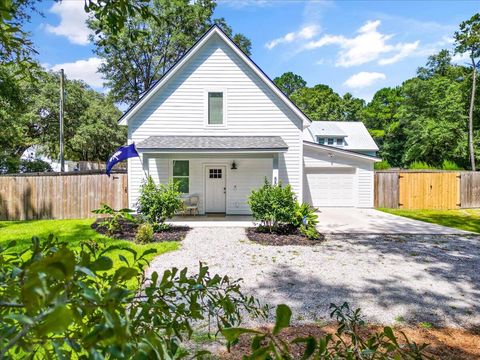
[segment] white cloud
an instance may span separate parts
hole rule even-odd
[[[78,60],[74,62],[69,63],[57,64],[49,68],[54,71],[58,71],[63,68],[65,72],[66,77],[70,79],[82,80],[84,81],[93,88],[100,90],[103,88],[103,80],[101,74],[97,72],[98,68],[102,64],[102,60],[96,57],[92,57],[86,60]]]
[[[407,57],[414,53],[417,49],[419,45],[419,41],[415,41],[414,43],[404,43],[398,44],[394,47],[399,51],[394,55],[388,58],[384,58],[379,60],[378,63],[381,65],[387,65],[395,63],[401,60],[402,59]]]
[[[385,74],[377,72],[360,72],[353,75],[344,82],[344,85],[350,88],[355,89],[364,88],[370,86],[377,81],[386,79]]]
[[[309,41],[304,48],[310,50],[329,45],[338,45],[340,49],[336,63],[336,66],[347,67],[364,64],[369,62],[376,61],[381,65],[393,64],[410,55],[417,49],[419,42],[390,44],[393,35],[383,34],[377,30],[381,23],[379,19],[375,21],[369,21],[359,28],[355,37],[349,38],[342,35],[331,35],[327,34],[317,40]],[[388,54],[390,56],[386,58],[381,57]]]
[[[59,25],[54,26],[48,23],[45,27],[46,31],[53,34],[67,37],[70,42],[80,45],[88,45],[89,41],[88,37],[91,32],[86,25],[86,20],[88,19],[88,15],[84,10],[84,2],[82,1],[65,0],[60,2],[55,2],[48,11],[61,17]]]
[[[306,25],[301,28],[297,31],[288,33],[282,37],[269,41],[265,46],[270,50],[280,44],[285,43],[291,43],[297,40],[307,40],[312,38],[317,35],[320,29],[318,25],[312,25]]]

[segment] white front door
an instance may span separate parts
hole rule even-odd
[[[226,166],[207,166],[205,175],[206,179],[205,212],[222,213],[226,213],[226,178],[225,180]]]

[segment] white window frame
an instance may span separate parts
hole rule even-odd
[[[326,141],[325,141],[326,139],[322,136],[318,136],[317,134],[316,139],[317,144],[324,145],[325,145]],[[320,143],[320,140],[323,140],[323,143]]]
[[[204,127],[211,129],[223,129],[227,128],[227,88],[209,88],[205,89],[204,96]],[[209,98],[208,94],[214,92],[223,93],[223,124],[209,124]]]
[[[326,137],[326,145],[331,146],[336,145],[336,138],[332,137],[328,137],[327,139]],[[329,140],[332,140],[332,142],[330,145]]]
[[[341,137],[343,138],[336,138],[336,146],[342,147],[345,146],[345,138]],[[340,145],[338,142],[338,140],[341,140],[342,142]]]

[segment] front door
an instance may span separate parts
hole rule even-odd
[[[224,166],[206,166],[206,181],[205,212],[216,213],[226,213],[226,181],[225,177],[226,167]]]

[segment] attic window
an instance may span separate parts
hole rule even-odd
[[[336,145],[339,146],[343,146],[344,144],[344,139],[342,138],[337,138],[336,141]]]
[[[223,92],[208,92],[208,125],[224,125],[224,112],[223,114],[224,103]]]
[[[335,141],[335,139],[333,138],[328,138],[327,140],[327,144],[330,145],[334,145]]]

